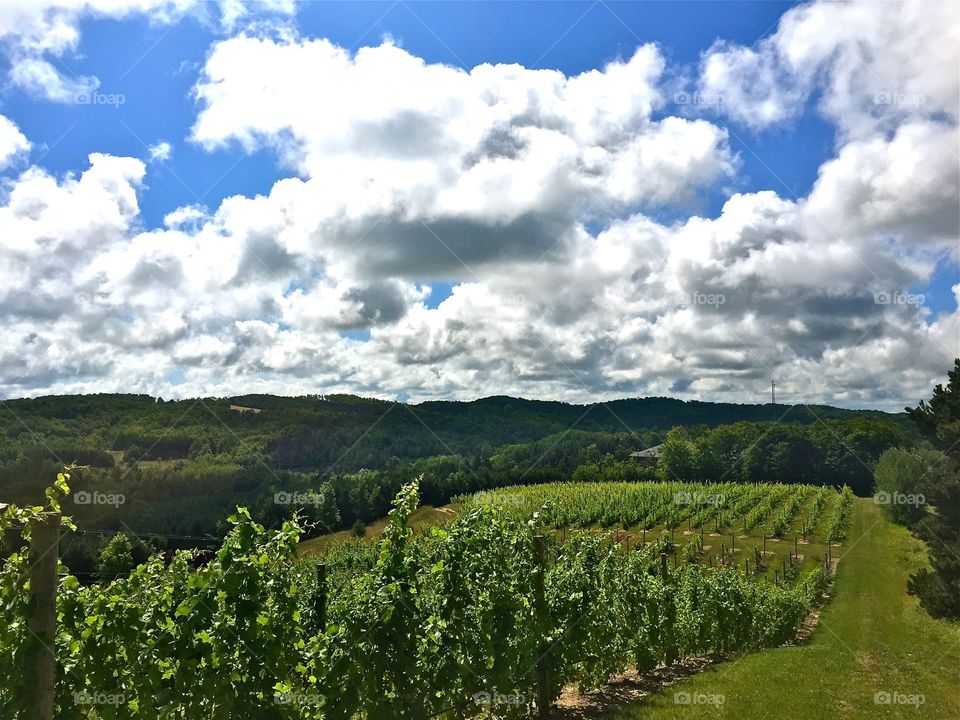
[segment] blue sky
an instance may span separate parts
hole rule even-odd
[[[660,190],[636,196],[600,217],[583,217],[581,226],[593,237],[642,217],[679,233],[695,215],[719,222],[726,203],[735,194],[760,199],[767,190],[786,203],[825,203],[815,191],[818,176],[831,160],[878,143],[894,146],[898,131],[912,123],[926,123],[925,131],[952,127],[956,119],[937,105],[949,106],[954,78],[943,80],[943,98],[928,92],[920,112],[909,114],[872,104],[860,118],[863,101],[840,96],[845,69],[832,60],[863,41],[840,26],[823,43],[834,50],[802,59],[810,68],[788,67],[784,60],[794,39],[788,30],[832,10],[777,2],[360,3],[310,2],[296,5],[294,13],[268,12],[255,2],[238,21],[225,22],[212,3],[173,18],[158,11],[74,12],[51,2],[48,18],[60,13],[77,32],[77,44],[30,56],[29,39],[48,30],[39,14],[35,29],[0,28],[6,52],[0,55],[0,71],[10,77],[0,96],[0,113],[16,126],[32,147],[2,172],[10,184],[31,165],[60,179],[85,172],[89,152],[145,160],[144,177],[135,183],[138,208],[126,232],[164,231],[163,218],[177,208],[199,204],[210,217],[226,198],[267,196],[287,177],[310,183],[319,178],[314,162],[328,162],[309,149],[309,123],[276,133],[237,116],[235,127],[215,129],[215,138],[193,138],[196,123],[217,108],[196,89],[211,86],[206,68],[218,49],[245,35],[300,46],[322,37],[349,53],[390,42],[427,66],[448,65],[469,71],[481,64],[516,64],[528,70],[555,69],[568,78],[629,61],[646,44],[653,43],[662,66],[655,83],[659,97],[644,121],[652,126],[703,120],[721,137],[714,160],[719,164],[666,197]],[[354,268],[334,282],[330,269],[341,261],[335,254],[321,254],[285,279],[280,305],[295,295],[309,296],[321,279],[354,304],[352,316],[326,325],[347,343],[374,344],[389,332],[377,324],[386,317],[407,318],[415,305],[438,312],[430,322],[452,322],[442,311],[447,299],[468,302],[467,289],[456,295],[477,264],[486,283],[487,269],[514,251],[508,247],[487,258],[406,270],[387,270],[375,279],[363,273],[364,258],[342,260]],[[810,243],[855,243],[849,251],[872,276],[823,279],[823,292],[876,294],[878,288],[924,295],[923,309],[915,317],[928,326],[957,312],[958,258],[938,225],[928,243],[909,240],[910,229],[894,215],[871,231],[871,248],[848,238],[845,224],[816,220]],[[96,77],[94,102],[72,102],[21,78],[24,57],[50,64],[62,80],[82,82]],[[693,393],[726,392],[727,382],[715,376],[698,386],[697,374],[675,369],[661,384],[607,382],[604,387],[613,393],[683,387]],[[300,329],[297,321],[265,311],[224,320],[275,322],[282,334]],[[726,106],[693,107],[683,99],[720,86]],[[190,368],[167,367],[161,375],[175,385],[190,384]],[[898,78],[893,91],[931,87],[928,77]],[[163,141],[172,146],[169,159],[149,160],[149,148]],[[383,393],[376,380],[352,378],[358,389]],[[309,68],[305,68],[297,93],[313,93]],[[802,363],[819,354],[805,346],[793,360]],[[875,248],[878,258],[894,257],[901,268],[886,275],[887,260],[872,257]],[[435,389],[438,394],[458,394],[463,388],[456,383]],[[851,69],[887,80],[891,70]],[[925,27],[893,28],[903,35],[929,32]],[[713,61],[730,75],[710,76],[707,65]],[[280,157],[290,136],[297,146],[292,156]],[[807,332],[821,320],[811,318],[796,322]],[[244,146],[237,139],[250,131],[255,139]],[[544,392],[557,392],[562,383],[545,386]],[[326,122],[319,102],[317,124]],[[535,313],[550,314],[541,301]],[[497,282],[510,273],[500,266]],[[374,308],[370,297],[389,304]],[[828,210],[817,218],[838,218]],[[614,92],[629,95],[630,86]]]

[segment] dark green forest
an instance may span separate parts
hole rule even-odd
[[[873,463],[889,447],[909,444],[915,430],[905,414],[845,410],[826,406],[740,405],[648,398],[584,405],[495,397],[469,402],[429,402],[413,405],[343,395],[288,397],[258,395],[165,401],[145,395],[101,395],[8,400],[0,404],[0,502],[37,503],[59,469],[73,464],[73,495],[66,507],[81,531],[65,542],[64,557],[76,571],[94,572],[97,558],[112,535],[124,532],[134,541],[133,553],[145,556],[151,548],[212,546],[226,530],[224,520],[237,505],[248,506],[258,520],[274,528],[296,511],[312,523],[316,534],[382,518],[401,485],[420,475],[422,502],[440,506],[459,494],[506,485],[561,481],[681,479],[710,481],[789,482],[848,485],[862,495],[871,492]],[[666,441],[665,456],[659,469],[639,467],[630,461],[629,452]],[[261,412],[230,410],[232,404]]]

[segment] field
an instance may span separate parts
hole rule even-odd
[[[295,523],[270,532],[239,511],[222,548],[198,565],[192,553],[180,553],[168,564],[158,557],[113,582],[83,586],[67,576],[59,586],[56,654],[64,669],[57,686],[58,718],[235,717],[292,720],[355,718],[525,717],[538,707],[559,702],[552,712],[564,716],[571,693],[588,699],[621,672],[640,678],[706,663],[713,668],[677,685],[646,693],[637,703],[617,705],[622,718],[724,717],[789,718],[867,717],[878,708],[894,718],[906,709],[900,698],[924,697],[925,717],[945,717],[955,701],[954,673],[929,665],[932,656],[955,668],[957,631],[927,618],[903,594],[905,572],[924,560],[916,542],[880,517],[877,507],[844,492],[810,486],[658,483],[572,483],[506,488],[458,498],[455,507],[420,507],[417,483],[401,490],[388,520],[369,528],[364,541],[331,535],[302,543]],[[26,613],[25,558],[13,555],[0,573],[0,602],[18,613]],[[19,621],[0,631],[0,670],[39,649]],[[18,687],[0,694],[4,708],[18,709]],[[77,698],[120,698],[108,707],[91,708]],[[893,708],[868,705],[876,693],[891,693]],[[677,698],[708,699],[703,707],[689,708]],[[823,611],[807,644],[788,647],[809,631]],[[779,708],[787,694],[793,704],[790,715]],[[823,687],[835,705],[824,706]]]
[[[697,561],[711,565],[740,565],[749,575],[772,579],[835,561],[833,549],[845,537],[853,495],[805,485],[769,485],[669,483],[560,483],[494,490],[456,499],[461,507],[495,506],[507,514],[526,521],[534,517],[537,525],[549,528],[562,540],[571,528],[613,532],[616,540],[627,546],[667,539],[669,551],[677,563]]]
[[[331,543],[316,557],[298,552],[299,530],[293,522],[272,533],[238,511],[223,546],[200,564],[192,553],[180,553],[169,563],[158,557],[113,582],[83,586],[69,576],[59,584],[56,654],[65,669],[57,686],[58,718],[88,718],[90,709],[76,697],[121,698],[109,708],[115,718],[236,716],[272,719],[458,717],[485,709],[497,717],[522,717],[533,705],[548,706],[568,687],[595,688],[629,667],[643,670],[702,656],[730,656],[791,641],[821,601],[832,571],[815,559],[790,561],[790,551],[751,558],[745,546],[721,552],[699,547],[692,520],[719,510],[734,528],[751,516],[745,500],[761,498],[771,524],[784,514],[824,515],[827,532],[839,538],[845,529],[847,497],[803,487],[728,487],[730,498],[702,508],[675,491],[701,492],[700,486],[645,485],[633,487],[597,485],[590,492],[597,503],[613,497],[625,517],[644,516],[651,537],[603,532],[590,527],[559,532],[527,514],[521,502],[507,502],[511,489],[495,504],[488,494],[464,500],[456,519],[414,531],[411,520],[420,505],[417,482],[399,492],[389,520],[376,542]],[[14,555],[4,565],[0,581],[0,602],[25,613],[27,559]],[[41,650],[19,621],[0,631],[0,672],[14,671],[5,663]],[[564,485],[547,490],[569,498],[567,505],[588,508],[583,487]],[[687,544],[671,542],[686,517],[692,522]],[[17,687],[5,689],[0,701],[16,709]],[[667,524],[659,532],[652,525],[654,515]],[[727,520],[714,520],[714,529],[725,530]]]
[[[848,546],[840,552],[841,561],[831,599],[823,611],[810,641],[804,645],[765,650],[717,665],[692,678],[662,690],[620,711],[617,720],[666,720],[681,717],[728,718],[732,720],[775,717],[785,720],[814,720],[892,718],[960,718],[960,628],[955,624],[931,619],[906,592],[906,578],[926,562],[924,547],[903,528],[894,525],[882,516],[879,507],[868,500],[856,500]],[[688,706],[675,703],[677,693],[682,699],[723,695],[723,704]]]

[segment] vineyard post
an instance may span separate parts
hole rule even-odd
[[[546,607],[544,578],[545,572],[545,544],[543,535],[535,535],[533,539],[533,546],[535,567],[534,582],[534,601],[538,627],[539,642],[537,664],[537,710],[539,718],[547,718],[550,701],[549,676],[549,667],[548,658],[549,646],[546,641],[546,625],[548,616]]]
[[[644,526],[643,529],[643,537],[642,541],[645,546],[646,544],[646,526]]]
[[[735,531],[731,531],[731,542],[732,540],[731,548],[732,553],[735,549]]]
[[[700,531],[701,542],[705,541],[704,540],[704,530],[705,524],[701,524]]]
[[[28,703],[30,720],[52,720],[54,715],[56,660],[53,649],[56,637],[56,598],[60,515],[56,513],[47,513],[31,521],[31,542],[29,554],[30,570],[30,605],[34,610],[28,621],[28,627],[32,636],[32,651],[28,657],[26,671],[33,680],[30,685]]]
[[[832,540],[828,539],[828,558],[832,563]]]
[[[798,537],[799,536],[795,535],[795,547],[794,554],[798,554]]]
[[[660,554],[661,564],[661,576],[665,581],[668,576],[668,556],[665,552]]]
[[[316,567],[317,588],[315,598],[315,611],[319,633],[323,633],[326,631],[327,593],[326,563],[319,563]]]
[[[763,544],[763,548],[762,552],[764,557],[766,556],[766,536],[764,532],[763,534],[763,538],[762,542]]]

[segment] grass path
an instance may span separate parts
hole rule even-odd
[[[849,538],[843,548],[832,599],[827,605],[808,644],[759,652],[713,666],[707,671],[659,691],[619,711],[618,720],[673,720],[677,718],[728,718],[732,720],[817,720],[895,718],[960,719],[960,626],[929,618],[906,593],[907,576],[924,564],[923,545],[904,529],[888,522],[870,500],[856,500]],[[684,693],[695,701],[687,705],[675,702],[675,693]],[[890,704],[877,704],[875,694],[889,693]],[[703,702],[723,696],[723,704]],[[922,695],[922,704],[905,704]]]

